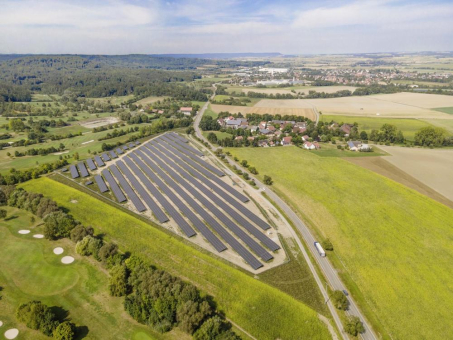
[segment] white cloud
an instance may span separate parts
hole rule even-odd
[[[159,6],[155,2],[150,2],[150,6],[146,7],[128,4],[124,2],[111,0],[100,3],[86,4],[74,1],[70,2],[66,1],[44,0],[39,1],[28,0],[24,1],[5,1],[2,5],[2,9],[0,13],[0,26],[71,26],[81,28],[92,28],[122,26],[134,26],[151,24],[157,22],[159,15]]]

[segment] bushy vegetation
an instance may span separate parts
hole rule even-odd
[[[43,174],[46,174],[52,171],[60,168],[64,166],[68,165],[68,161],[65,159],[61,159],[63,160],[58,160],[54,162],[50,163],[41,164],[32,169],[26,170],[19,170],[13,169],[15,168],[10,169],[10,173],[5,175],[0,174],[0,185],[13,185],[19,183],[25,182],[31,179],[36,178]]]
[[[31,329],[38,330],[44,334],[54,339],[63,340],[70,340],[74,339],[75,331],[75,325],[69,321],[60,322],[48,306],[38,301],[30,301],[30,302],[20,305],[16,312],[17,319]]]
[[[426,127],[419,130],[415,135],[415,143],[416,145],[432,147],[439,147],[444,146],[453,145],[453,137],[449,136],[447,131],[445,129],[436,127]]]

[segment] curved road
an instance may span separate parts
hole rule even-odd
[[[288,205],[274,192],[256,178],[252,176],[259,190],[264,191],[278,206],[294,224],[303,237],[308,248],[312,255],[316,260],[325,277],[333,290],[347,290],[335,269],[328,259],[328,257],[320,257],[314,245],[315,239],[306,225]],[[343,326],[339,317],[336,309],[330,301],[325,285],[317,273],[297,234],[290,228],[300,248],[321,291],[338,328],[342,332],[341,334],[344,339],[348,339],[343,330]],[[349,309],[347,313],[351,315],[358,316],[363,323],[365,331],[361,336],[363,340],[376,340],[378,339],[372,330],[369,324],[364,317],[352,297],[348,296],[350,304]],[[203,136],[199,127],[200,121],[209,103],[208,101],[202,108],[197,115],[194,122],[194,127],[197,137],[208,143],[208,141]],[[230,157],[226,157],[231,166],[236,164]],[[213,150],[217,149],[213,145]],[[215,96],[215,92],[211,98]]]

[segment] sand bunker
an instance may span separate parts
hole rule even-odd
[[[30,232],[30,230],[19,230],[18,233],[21,234],[29,234]]]
[[[64,264],[70,264],[74,262],[74,258],[71,256],[66,256],[62,258],[61,261]]]
[[[44,235],[42,234],[36,234],[32,236],[35,238],[40,239],[44,238]]]
[[[64,251],[64,249],[60,247],[56,247],[58,248],[54,248],[53,252],[55,253],[53,254],[59,255],[63,253]]]
[[[8,339],[14,339],[18,336],[19,332],[19,330],[17,329],[11,329],[7,330],[4,334],[5,338]]]
[[[64,152],[59,152],[52,154],[55,155],[60,155],[65,154],[70,152],[68,151],[62,151]]]
[[[94,128],[106,125],[118,123],[120,121],[118,118],[114,117],[103,117],[105,118],[100,118],[93,120],[82,122],[81,121],[80,125],[86,128]]]
[[[4,326],[3,325],[3,322],[1,320],[0,322],[0,327]]]
[[[88,141],[81,143],[82,145],[87,144],[94,142],[94,140],[89,140],[91,141]]]

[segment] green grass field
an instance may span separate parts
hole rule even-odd
[[[218,115],[218,114],[213,111],[211,107],[211,104],[208,104],[208,106],[204,113],[204,116],[210,116],[214,119],[217,119]]]
[[[338,142],[338,144],[332,144],[320,143],[321,148],[317,150],[303,150],[321,157],[369,157],[384,156],[389,154],[375,146],[372,146],[372,152],[361,152],[346,150],[345,149],[341,150],[337,149],[337,145],[341,142]]]
[[[433,109],[433,110],[449,114],[453,114],[453,107],[444,107],[442,108],[437,108]]]
[[[15,217],[9,220],[0,222],[0,285],[3,289],[0,304],[0,319],[4,324],[1,329],[1,333],[10,328],[18,328],[20,332],[19,339],[50,339],[39,332],[27,328],[22,324],[18,323],[15,318],[15,311],[20,304],[34,299],[39,300],[50,306],[62,307],[77,326],[83,326],[87,328],[81,330],[81,334],[86,334],[86,339],[133,339],[137,340],[168,339],[188,338],[180,331],[176,330],[164,336],[153,332],[148,327],[138,324],[124,312],[122,304],[123,298],[113,298],[108,295],[108,275],[95,260],[78,256],[74,250],[74,244],[68,240],[52,241],[32,238],[33,233],[42,232],[39,218],[34,226],[30,226],[30,219],[31,215],[27,212],[8,207],[8,215]],[[76,260],[72,265],[61,265],[61,257],[67,255],[75,256]],[[61,256],[54,255],[52,249],[58,246],[64,247],[65,251]],[[27,235],[21,235],[16,232],[23,228],[32,229],[31,233]]]
[[[432,119],[430,120],[425,120],[429,123],[435,126],[437,126],[445,129],[452,134],[453,134],[453,119]]]
[[[223,139],[227,137],[233,138],[233,135],[230,134],[225,132],[215,131],[203,131],[202,133],[205,138],[207,138],[208,134],[212,132],[216,134],[218,139]]]
[[[106,233],[107,239],[117,242],[122,250],[137,254],[169,272],[195,284],[206,293],[212,295],[218,304],[218,309],[225,312],[228,317],[258,339],[326,339],[330,338],[327,328],[318,318],[315,311],[288,295],[254,278],[250,275],[189,245],[187,241],[181,240],[135,217],[80,191],[45,177],[22,184],[25,189],[32,192],[39,192],[54,199],[58,204],[68,209],[73,216],[85,225],[94,225],[96,233]],[[69,203],[75,199],[77,204]]]
[[[373,129],[379,130],[383,124],[390,124],[394,125],[403,132],[406,139],[413,141],[415,136],[415,133],[423,127],[432,126],[432,125],[423,120],[411,119],[402,119],[382,118],[362,117],[358,117],[330,115],[321,115],[321,120],[325,122],[329,122],[333,120],[338,123],[349,123],[351,124],[355,122],[359,123],[359,131],[365,131],[369,134]]]
[[[282,148],[233,148],[225,149],[241,160],[245,159],[259,171],[259,179],[268,174],[274,179],[273,189],[291,205],[308,222],[319,238],[330,237],[336,251],[329,256],[368,316],[385,339],[448,339],[453,333],[453,323],[446,321],[450,319],[453,306],[453,296],[451,292],[453,253],[453,211],[446,206],[388,179],[339,158],[317,156],[295,147]]]

